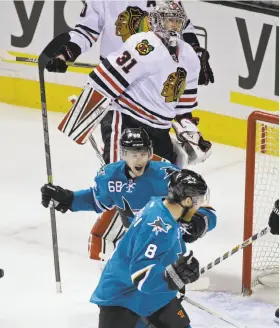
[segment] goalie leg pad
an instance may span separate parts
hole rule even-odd
[[[101,132],[104,145],[104,150],[103,157],[106,164],[115,162],[120,160],[120,156],[119,141],[123,128],[124,130],[123,124],[122,113],[115,111],[109,111],[101,122]]]
[[[102,260],[106,259],[110,257],[115,247],[117,242],[125,231],[121,218],[115,207],[113,210],[107,211],[102,214],[97,220],[92,229],[89,238],[88,246],[89,256],[92,259],[98,260]]]
[[[111,100],[98,91],[91,87],[89,83],[87,83],[78,99],[73,105],[70,110],[63,119],[61,123],[59,124],[58,129],[79,144],[83,144],[86,142],[93,131],[108,111]]]

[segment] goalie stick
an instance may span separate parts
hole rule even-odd
[[[27,57],[11,55],[10,53],[2,49],[0,49],[0,57],[1,61],[11,63],[18,62],[25,63],[29,63],[38,64],[39,62],[39,58]],[[67,66],[71,67],[84,68],[95,68],[97,65],[89,63],[79,62],[66,62]]]
[[[50,42],[40,55],[38,61],[38,62],[40,89],[41,100],[42,116],[44,136],[45,149],[45,153],[48,183],[53,184],[50,148],[49,135],[48,122],[46,100],[45,82],[44,75],[44,71],[47,63],[57,47],[57,43],[64,43],[66,35],[62,34]],[[55,273],[56,285],[56,290],[59,294],[62,292],[61,285],[60,268],[59,261],[58,244],[57,235],[56,220],[54,204],[50,208],[51,225],[52,235],[53,250],[54,260]]]

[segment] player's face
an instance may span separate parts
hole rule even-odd
[[[141,150],[137,151],[131,150],[126,150],[123,156],[122,157],[125,161],[130,169],[131,173],[136,177],[142,176],[145,170],[146,166],[148,162],[151,158],[151,154],[150,151],[146,150]]]
[[[190,198],[189,196],[186,200],[182,201],[182,205],[185,206],[189,207],[189,210],[182,219],[187,222],[189,222],[194,214],[200,207],[208,205],[209,201],[209,194],[207,191],[206,195],[194,197]]]
[[[181,32],[183,30],[183,26],[184,22],[181,18],[171,17],[164,19],[164,28],[166,31]]]

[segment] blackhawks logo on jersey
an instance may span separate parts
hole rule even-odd
[[[165,96],[165,101],[166,103],[178,101],[180,97],[183,93],[185,89],[187,72],[184,68],[178,67],[176,72],[171,73],[163,84],[163,88],[161,94],[164,98]]]
[[[148,40],[142,40],[141,42],[137,44],[135,48],[141,56],[142,55],[148,55],[152,50],[153,52],[154,48],[153,46],[149,44]]]
[[[116,35],[121,37],[123,42],[125,42],[130,36],[139,32],[145,32],[149,31],[148,14],[147,12],[143,10],[136,6],[128,6],[123,12],[118,15],[118,18],[115,23],[116,29]]]

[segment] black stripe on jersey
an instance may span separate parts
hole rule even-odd
[[[142,279],[144,279],[145,275],[146,277],[147,271],[144,271],[144,272],[140,274],[133,280],[133,283],[137,288]]]
[[[98,77],[94,71],[89,74],[89,75],[95,82],[96,83],[110,95],[114,98],[115,98],[119,97]]]
[[[90,47],[92,47],[92,43],[90,39],[87,35],[83,33],[79,30],[78,29],[74,29],[74,31],[80,34],[87,39],[90,45]]]
[[[124,105],[117,100],[119,99],[114,100],[117,102],[120,107],[130,112],[135,116],[147,121],[156,125],[159,125],[166,126],[167,122],[166,124],[159,122],[151,120],[147,117],[141,115],[132,109]],[[166,129],[169,129],[169,127],[166,127]]]
[[[190,23],[190,19],[188,19],[184,28],[185,30],[187,28]]]
[[[176,109],[185,109],[186,108],[187,109],[196,107],[198,104],[196,101],[193,105],[178,105],[177,104]]]
[[[99,201],[99,203],[103,210],[108,211],[112,209],[107,207]]]
[[[167,121],[171,121],[174,119],[167,117],[165,117],[148,109],[139,103],[135,101],[132,97],[125,92],[123,92],[123,95],[136,104],[145,111],[151,114],[152,115]]]
[[[86,26],[81,24],[78,24],[74,27],[79,27],[83,29],[88,32],[95,34],[96,34],[98,37],[100,33],[97,32]]]
[[[104,59],[102,62],[102,63],[107,70],[116,78],[125,89],[129,87],[129,84],[125,79],[111,64],[108,60],[109,59]]]
[[[197,89],[191,89],[189,90],[184,90],[183,94],[197,94]]]

